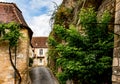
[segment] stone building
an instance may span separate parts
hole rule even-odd
[[[48,49],[47,44],[47,37],[33,37],[32,39],[32,43],[31,41],[33,48],[34,53],[33,62],[33,66],[47,66],[47,57],[48,59],[47,53]]]
[[[26,23],[22,15],[22,13],[18,7],[17,8],[16,4],[12,3],[0,2],[0,23],[5,23],[14,22],[20,24],[21,28],[20,31],[23,35],[23,38],[20,38],[17,48],[16,67],[18,70],[21,76],[22,80],[21,84],[28,84],[29,77],[28,73],[27,69],[28,71],[28,66],[29,58],[28,60],[30,53],[30,41],[32,36],[32,32],[31,30]],[[11,65],[9,56],[8,43],[3,41],[4,42],[0,42],[0,66],[1,64],[0,69],[0,84],[15,84],[18,82],[15,83],[15,72],[12,66]],[[12,57],[13,62],[14,61],[14,57]]]

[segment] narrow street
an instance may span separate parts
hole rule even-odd
[[[55,79],[51,73],[50,72],[48,68],[44,67],[34,67],[36,68],[32,68],[29,73],[30,73],[31,83],[32,84],[58,84],[57,81],[56,79],[55,81]]]

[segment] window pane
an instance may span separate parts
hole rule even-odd
[[[43,49],[40,49],[39,51],[39,55],[43,55]]]

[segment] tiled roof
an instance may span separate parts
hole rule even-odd
[[[32,41],[31,41],[33,48],[47,48],[47,38],[49,37],[32,37]]]
[[[25,25],[23,26],[28,26],[25,21],[22,15],[22,13],[18,7],[17,7],[15,3],[14,3],[0,2],[0,23],[4,23],[15,22],[21,24]]]
[[[32,37],[32,33],[33,33],[31,29],[30,29],[25,21],[21,11],[20,10],[15,3],[1,2],[0,3],[0,23],[5,23],[14,22],[19,24],[24,28],[25,28],[29,30],[29,34],[31,38]]]

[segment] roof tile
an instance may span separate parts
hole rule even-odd
[[[48,37],[32,37],[32,41],[31,41],[33,48],[47,48],[47,41]]]
[[[21,24],[25,26],[28,26],[25,21],[22,15],[22,13],[18,7],[17,7],[15,3],[14,3],[0,2],[0,23],[4,23],[15,22]]]

